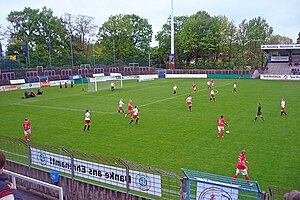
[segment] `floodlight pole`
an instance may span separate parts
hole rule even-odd
[[[149,65],[147,66],[151,67],[151,62],[150,64],[151,59],[150,61],[151,52],[148,52],[148,57]]]
[[[95,58],[94,49],[95,41],[93,44],[93,63],[95,67]]]
[[[72,42],[72,35],[69,35],[70,39],[70,43],[71,57],[71,64],[72,66],[71,67],[75,66],[74,65],[73,53]]]
[[[176,58],[175,60],[174,47],[174,14],[173,9],[174,11],[173,6],[173,0],[171,0],[171,17],[170,15],[171,19],[171,52],[169,56],[169,68],[171,69],[175,69],[175,64],[176,66],[175,62]]]
[[[174,19],[173,4],[173,0],[171,0],[171,54],[174,54]]]

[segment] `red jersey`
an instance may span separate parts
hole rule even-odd
[[[241,153],[238,158],[238,161],[237,168],[242,170],[246,169],[246,166],[245,165],[247,161],[246,158],[246,156]]]
[[[30,122],[29,121],[25,121],[23,125],[24,130],[26,131],[30,129]]]
[[[128,105],[128,110],[132,110],[133,109],[132,102],[129,102]]]
[[[192,88],[196,88],[196,84],[192,84]]]
[[[225,118],[219,118],[218,121],[218,126],[224,126],[224,124],[226,124],[225,120],[223,119]]]

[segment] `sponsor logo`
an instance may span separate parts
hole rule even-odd
[[[221,199],[232,200],[232,198],[230,194],[221,188],[217,187],[211,187],[204,189],[200,194],[198,200],[209,200],[207,199],[214,200]]]
[[[143,174],[140,174],[136,176],[135,179],[135,183],[138,188],[143,191],[148,191],[150,189],[151,185],[151,180],[147,175]]]
[[[46,165],[47,164],[47,160],[46,155],[45,153],[39,152],[37,156],[39,157],[37,158],[42,165]]]

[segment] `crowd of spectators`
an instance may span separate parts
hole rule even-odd
[[[298,68],[295,68],[291,69],[291,75],[300,75],[300,69]]]

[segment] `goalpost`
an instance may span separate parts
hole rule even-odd
[[[122,74],[120,73],[110,73],[110,76],[104,76],[104,73],[100,74],[93,74],[93,78],[89,78],[88,81],[88,92],[96,92],[100,90],[105,90],[110,89],[110,86],[113,81],[114,85],[114,89],[119,89],[123,88],[123,83]]]

